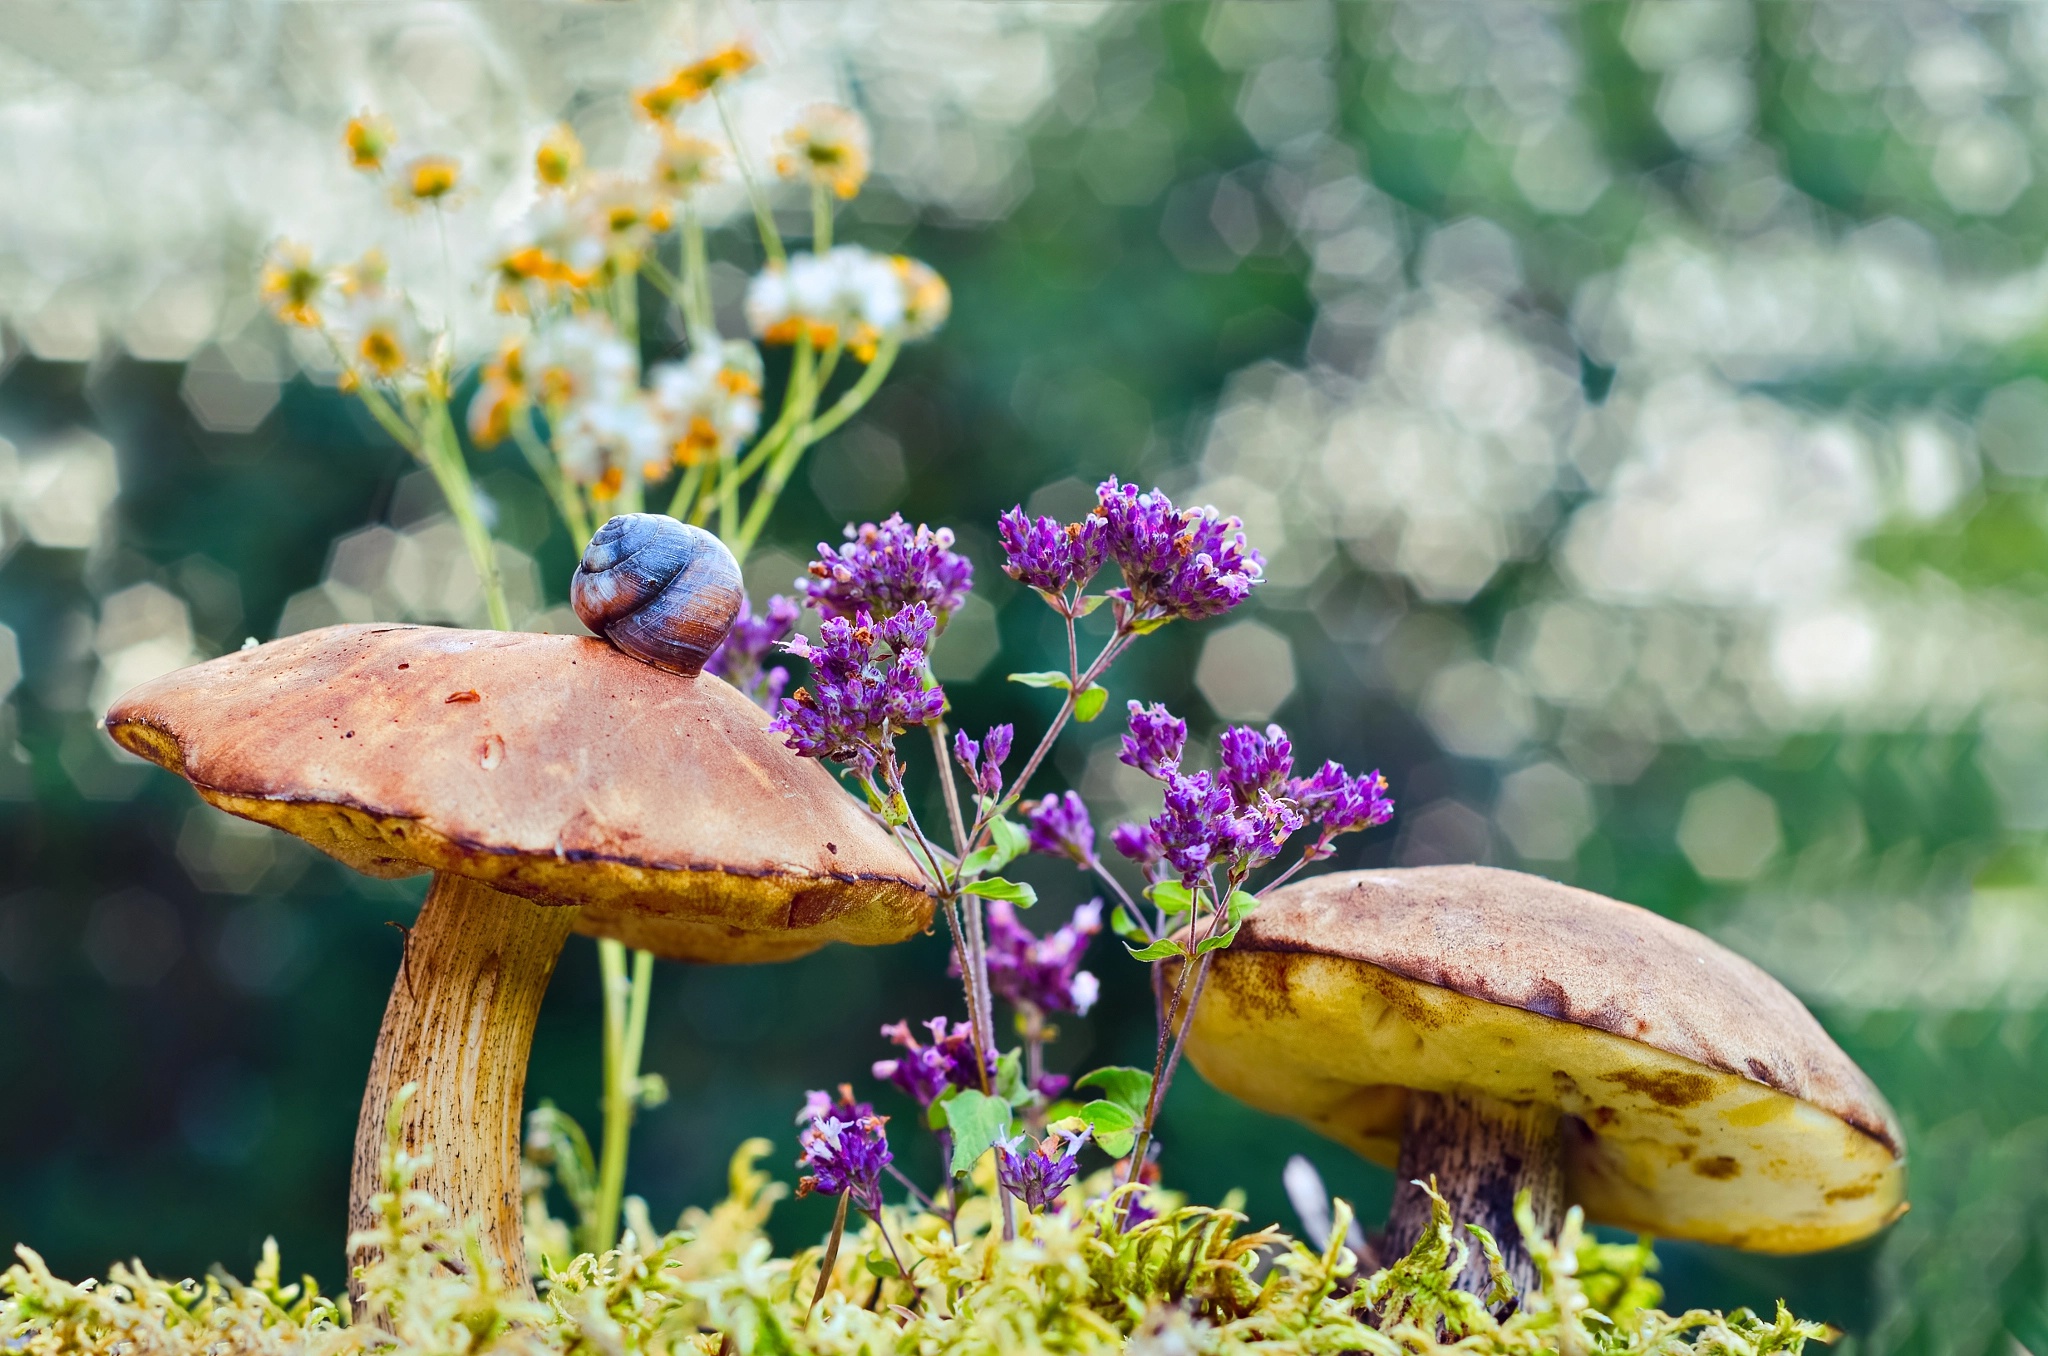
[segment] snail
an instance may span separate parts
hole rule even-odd
[[[714,534],[664,515],[635,512],[610,518],[593,536],[572,579],[571,598],[578,617],[593,631],[627,653],[657,667],[694,676],[725,639],[742,607],[742,576],[734,556]]]

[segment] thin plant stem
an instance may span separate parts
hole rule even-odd
[[[449,505],[477,574],[484,595],[491,628],[503,631],[511,629],[511,620],[491,536],[477,509],[473,487],[444,398],[432,397],[422,447],[427,451],[426,462]]]
[[[909,1275],[908,1269],[904,1265],[893,1239],[882,1218],[881,1210],[867,1213],[881,1235],[897,1268],[899,1276],[907,1280]]]
[[[772,266],[781,267],[786,263],[786,253],[771,211],[744,152],[722,90],[714,89],[711,96],[732,149],[734,162],[747,191],[766,254]]]
[[[944,1215],[932,1198],[926,1193],[910,1178],[891,1162],[885,1166],[885,1170],[900,1184],[930,1213]]]
[[[613,1180],[623,1183],[626,1123],[629,1114],[628,1091],[624,1074],[631,991],[624,943],[605,937],[598,942],[603,1009],[603,1130],[596,1202],[594,1206],[591,1251],[602,1254],[616,1239],[617,1207],[612,1188]]]
[[[813,248],[815,254],[822,255],[831,250],[833,230],[833,211],[829,193],[823,182],[813,182],[812,189]]]
[[[685,470],[678,482],[667,509],[668,516],[682,518],[686,515],[699,491],[706,474],[706,462],[699,461]]]

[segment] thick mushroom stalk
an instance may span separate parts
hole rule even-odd
[[[408,1083],[417,1086],[404,1114],[402,1148],[430,1158],[415,1184],[449,1209],[453,1220],[475,1226],[501,1283],[515,1292],[531,1291],[522,1224],[521,1159],[523,1095],[531,1043],[542,999],[577,910],[538,904],[461,876],[437,872],[406,944],[404,961],[387,1003],[359,1116],[350,1183],[350,1295],[360,1317],[363,1295],[359,1269],[375,1259],[376,1249],[355,1239],[378,1224],[387,1120],[393,1102]]]
[[[1395,1195],[1385,1234],[1388,1258],[1403,1256],[1414,1248],[1431,1222],[1432,1202],[1420,1183],[1433,1180],[1457,1225],[1471,1224],[1487,1230],[1498,1245],[1516,1296],[1528,1295],[1538,1279],[1514,1212],[1514,1201],[1523,1190],[1529,1191],[1534,1222],[1542,1236],[1555,1237],[1564,1212],[1565,1181],[1558,1110],[1545,1105],[1508,1103],[1482,1094],[1444,1094],[1410,1091],[1405,1108]],[[1468,1236],[1469,1252],[1458,1283],[1473,1294],[1486,1294],[1491,1280],[1484,1252]]]

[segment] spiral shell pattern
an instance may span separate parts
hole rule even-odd
[[[680,674],[696,674],[724,640],[742,607],[742,576],[734,556],[714,534],[660,514],[634,513],[612,517],[593,536],[572,579],[571,600],[578,617],[593,631],[642,661]]]

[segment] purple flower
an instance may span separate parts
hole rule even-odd
[[[704,669],[727,680],[765,709],[774,712],[789,679],[789,671],[783,666],[763,667],[768,657],[792,633],[800,610],[794,599],[780,594],[771,596],[764,614],[757,616],[743,597],[740,617]]]
[[[1240,520],[1219,515],[1213,508],[1178,510],[1167,496],[1156,490],[1144,493],[1112,476],[1098,487],[1098,514],[1105,522],[1105,550],[1121,569],[1125,587],[1110,592],[1126,613],[1120,620],[1137,626],[1180,618],[1195,619],[1217,615],[1240,603],[1262,579],[1263,557],[1245,543]]]
[[[1078,907],[1068,922],[1042,939],[1018,922],[1014,908],[1006,901],[990,901],[987,910],[987,968],[991,990],[1015,1006],[1033,1006],[1043,1013],[1087,1014],[1100,993],[1096,976],[1078,969],[1090,940],[1102,929],[1102,904],[1098,898]]]
[[[1176,773],[1184,750],[1188,732],[1185,720],[1173,717],[1161,703],[1145,707],[1135,700],[1128,702],[1130,732],[1122,738],[1119,760],[1159,780],[1166,780]]]
[[[954,756],[966,772],[970,782],[981,795],[993,798],[1000,795],[1002,786],[1002,766],[1011,751],[1014,731],[1010,724],[1002,724],[990,728],[979,743],[970,738],[964,730],[956,733],[954,744]]]
[[[892,752],[894,735],[935,718],[945,709],[942,689],[923,685],[924,653],[936,623],[928,606],[918,603],[886,619],[879,627],[865,610],[852,619],[828,618],[815,645],[796,635],[783,648],[813,664],[810,684],[784,700],[769,729],[786,736],[786,746],[803,756],[854,764],[867,777]]]
[[[1079,523],[1064,525],[1049,517],[1028,518],[1021,507],[1014,507],[999,520],[999,536],[1006,556],[1004,571],[1012,578],[1043,593],[1065,612],[1062,596],[1069,587],[1085,587],[1103,565],[1107,524],[1104,518],[1092,512]]]
[[[876,1078],[893,1083],[923,1107],[928,1107],[949,1089],[979,1088],[982,1082],[974,1070],[974,1050],[970,1024],[961,1021],[950,1026],[944,1017],[935,1017],[924,1023],[930,1034],[930,1044],[919,1044],[907,1020],[881,1028],[881,1034],[908,1052],[904,1057],[875,1062],[871,1069]],[[989,1072],[992,1076],[995,1063],[988,1061]]]
[[[876,1115],[870,1105],[854,1101],[850,1087],[842,1084],[836,1103],[821,1091],[810,1091],[797,1121],[810,1123],[799,1134],[800,1154],[796,1165],[807,1174],[800,1179],[796,1195],[851,1193],[852,1204],[867,1214],[876,1214],[882,1206],[880,1175],[893,1160],[884,1129],[887,1118]]]
[[[1125,822],[1117,825],[1111,831],[1112,846],[1122,855],[1139,866],[1149,880],[1159,879],[1157,873],[1162,864],[1164,849],[1149,825],[1144,823]]]
[[[1076,793],[1070,790],[1062,794],[1049,794],[1026,808],[1027,831],[1030,851],[1069,859],[1085,870],[1095,862],[1094,829],[1084,804]]]
[[[1247,869],[1271,860],[1280,854],[1287,840],[1308,821],[1292,801],[1261,790],[1252,804],[1243,808],[1235,817],[1234,851]]]
[[[1229,788],[1206,770],[1189,775],[1173,774],[1168,781],[1163,811],[1149,822],[1150,833],[1159,844],[1164,861],[1181,875],[1183,884],[1191,888],[1210,866],[1226,862],[1236,855],[1239,827],[1234,814],[1235,804]]]
[[[940,625],[960,607],[972,585],[973,563],[951,549],[956,538],[949,528],[910,527],[898,513],[881,523],[846,527],[847,542],[835,550],[829,543],[819,543],[819,559],[809,565],[807,578],[797,581],[811,604],[827,617],[852,618],[862,612],[884,619],[920,602],[928,606]]]
[[[1091,1131],[1084,1125],[1075,1131],[1052,1126],[1039,1144],[1020,1153],[1016,1146],[1028,1142],[1026,1136],[1017,1136],[1006,1143],[997,1145],[997,1175],[1002,1188],[1033,1211],[1042,1211],[1052,1206],[1078,1173],[1080,1151]]]
[[[1270,724],[1263,735],[1247,727],[1231,727],[1219,739],[1222,776],[1241,805],[1253,803],[1261,792],[1279,790],[1292,771],[1292,746],[1284,730],[1276,724]]]
[[[1311,860],[1321,860],[1334,854],[1329,844],[1337,835],[1383,824],[1390,820],[1395,806],[1387,793],[1388,783],[1378,770],[1352,777],[1341,765],[1331,760],[1309,777],[1289,780],[1288,793],[1308,818],[1319,824],[1318,838],[1306,853]]]

